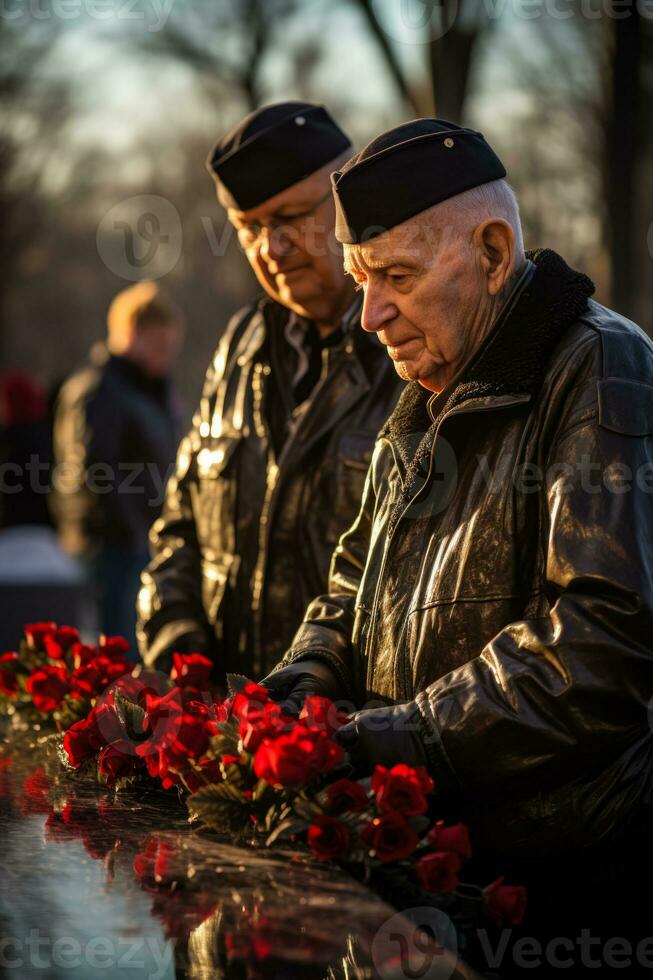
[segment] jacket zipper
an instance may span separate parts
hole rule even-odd
[[[297,439],[308,412],[304,416],[283,447],[277,463],[268,425],[261,411],[261,416],[269,444],[266,490],[259,525],[259,545],[253,580],[251,609],[253,624],[253,663],[257,676],[263,672],[262,637],[263,596],[265,584],[265,572],[270,542],[272,519],[280,485],[281,485],[282,467]],[[319,384],[321,384],[328,372],[328,350],[322,350],[323,358],[322,372]],[[265,373],[270,374],[269,366]]]

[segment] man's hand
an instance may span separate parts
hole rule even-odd
[[[258,683],[269,690],[276,700],[284,703],[292,709],[300,710],[307,695],[318,695],[334,701],[342,694],[337,676],[325,662],[314,660],[303,660],[272,672]]]
[[[418,710],[414,701],[405,704],[362,710],[353,714],[348,723],[338,730],[334,737],[349,754],[356,776],[363,777],[372,774],[376,765],[391,767],[401,762],[414,767],[427,767],[426,753],[418,728]]]

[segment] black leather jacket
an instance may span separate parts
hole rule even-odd
[[[206,378],[202,399],[191,430],[179,447],[176,472],[168,486],[164,510],[151,531],[152,561],[144,576],[140,600],[139,642],[145,661],[162,664],[174,649],[200,650],[214,658],[218,675],[229,670],[256,676],[273,666],[288,646],[311,598],[326,587],[330,557],[338,540],[357,513],[374,442],[403,388],[377,339],[362,332],[356,316],[338,345],[323,350],[323,374],[308,401],[298,408],[289,401],[292,350],[283,334],[290,312],[266,298],[235,316],[226,329]],[[289,432],[280,454],[275,452],[272,425],[286,424]]]
[[[312,603],[283,663],[319,658],[330,664],[356,702],[414,702],[417,729],[439,787],[460,802],[487,847],[508,859],[586,847],[649,813],[653,788],[653,743],[650,707],[653,690],[653,344],[637,326],[590,300],[591,284],[551,252],[537,253],[497,326],[452,391],[437,400],[410,384],[376,445],[360,514],[335,551],[328,594]]]
[[[88,555],[108,547],[120,548],[140,554],[147,552],[149,529],[160,511],[166,483],[174,464],[176,448],[181,432],[181,405],[169,379],[150,379],[134,364],[124,358],[110,355],[102,343],[92,349],[88,365],[71,376],[62,386],[55,409],[54,434],[55,460],[53,509],[62,546],[71,554]]]

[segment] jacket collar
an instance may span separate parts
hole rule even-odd
[[[582,315],[595,286],[587,276],[570,268],[559,255],[547,248],[528,253],[528,266],[513,290],[492,331],[463,371],[444,402],[435,406],[432,394],[415,382],[408,384],[381,434],[389,438],[407,466],[415,454],[416,433],[426,433],[453,409],[470,400],[514,397],[520,401],[535,394],[541,385],[550,356],[568,328]],[[429,410],[430,403],[435,409],[433,415]]]

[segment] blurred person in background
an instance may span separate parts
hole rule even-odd
[[[179,434],[180,406],[171,376],[183,342],[182,314],[155,283],[144,281],[125,289],[115,297],[108,310],[106,342],[96,345],[91,351],[88,364],[63,384],[55,409],[54,440],[56,467],[54,483],[54,507],[60,540],[65,551],[83,559],[98,606],[99,628],[103,633],[123,635],[132,643],[135,657],[135,604],[141,572],[148,560],[147,534],[162,502],[165,483],[174,460]]]
[[[175,474],[168,485],[164,510],[152,529],[152,561],[142,579],[139,641],[145,661],[167,670],[174,651],[202,653],[214,660],[216,682],[230,671],[256,675],[275,664],[287,646],[315,589],[326,585],[331,552],[357,513],[375,438],[402,388],[379,340],[359,329],[360,301],[342,269],[342,252],[333,234],[335,215],[329,173],[352,154],[351,142],[322,106],[297,101],[268,106],[251,114],[218,143],[208,163],[218,194],[265,295],[239,312],[223,331],[190,433],[180,444]]]

